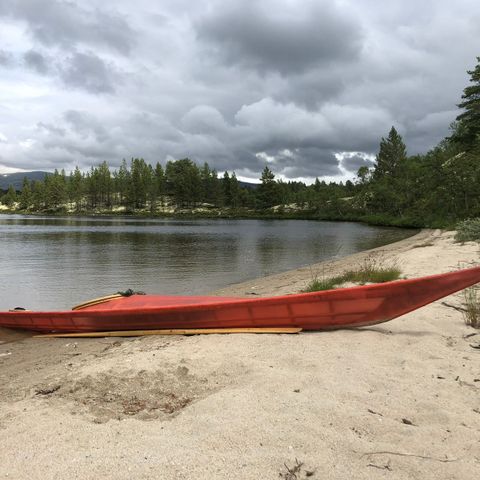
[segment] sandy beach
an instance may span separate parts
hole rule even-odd
[[[459,310],[463,296],[458,293],[390,322],[369,328],[283,335],[220,335],[161,337],[83,339],[41,339],[22,333],[0,330],[0,479],[196,479],[392,479],[478,479],[480,474],[480,349],[480,331],[466,326]],[[400,242],[333,261],[246,282],[214,293],[232,296],[275,295],[299,292],[316,276],[331,276],[362,262],[368,256],[396,263],[407,278],[451,271],[480,262],[478,243],[454,244],[452,232],[424,231]]]

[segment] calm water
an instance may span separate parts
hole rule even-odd
[[[414,232],[396,229],[372,227],[353,223],[277,220],[193,220],[75,217],[37,217],[0,215],[0,263],[2,270],[0,289],[0,310],[21,306],[34,310],[68,308],[87,299],[131,288],[149,293],[178,294],[204,294],[227,285],[375,247],[407,237]]]

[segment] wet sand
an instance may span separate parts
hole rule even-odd
[[[78,339],[41,339],[0,329],[0,479],[295,479],[477,479],[480,471],[480,350],[473,348],[480,343],[480,332],[465,325],[461,313],[453,307],[461,306],[462,294],[455,294],[393,321],[369,328],[289,335],[214,335],[208,336]],[[267,277],[222,289],[216,294],[241,296],[286,294],[300,291],[316,276],[337,274],[370,256],[397,263],[405,277],[429,275],[471,265],[479,260],[477,243],[454,244],[452,232],[424,231],[400,242],[330,262]]]

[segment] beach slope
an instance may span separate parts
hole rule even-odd
[[[480,349],[480,332],[465,325],[460,310],[463,294],[458,293],[390,322],[375,327],[293,335],[221,335],[166,337],[79,339],[42,339],[0,330],[0,479],[254,479],[446,479],[477,480],[480,470]],[[396,262],[407,278],[446,272],[479,262],[477,243],[455,244],[452,232],[424,231],[406,240],[338,260],[235,285],[215,293],[238,296],[291,294],[301,290],[316,276],[331,276],[353,267],[372,255],[384,262]]]

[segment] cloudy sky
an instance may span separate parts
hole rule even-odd
[[[199,163],[206,161],[219,171],[235,170],[240,178],[258,178],[266,163],[278,176],[286,179],[347,178],[375,154],[381,137],[387,135],[392,124],[402,133],[410,154],[426,152],[448,133],[448,126],[458,113],[456,106],[468,81],[466,70],[473,68],[480,53],[480,3],[476,0],[391,0],[384,2],[361,0],[151,0],[97,2],[92,0],[0,0],[0,171],[65,168],[67,172],[77,165],[83,170],[105,160],[112,166],[118,166],[123,158],[142,157],[151,163],[189,157]]]

